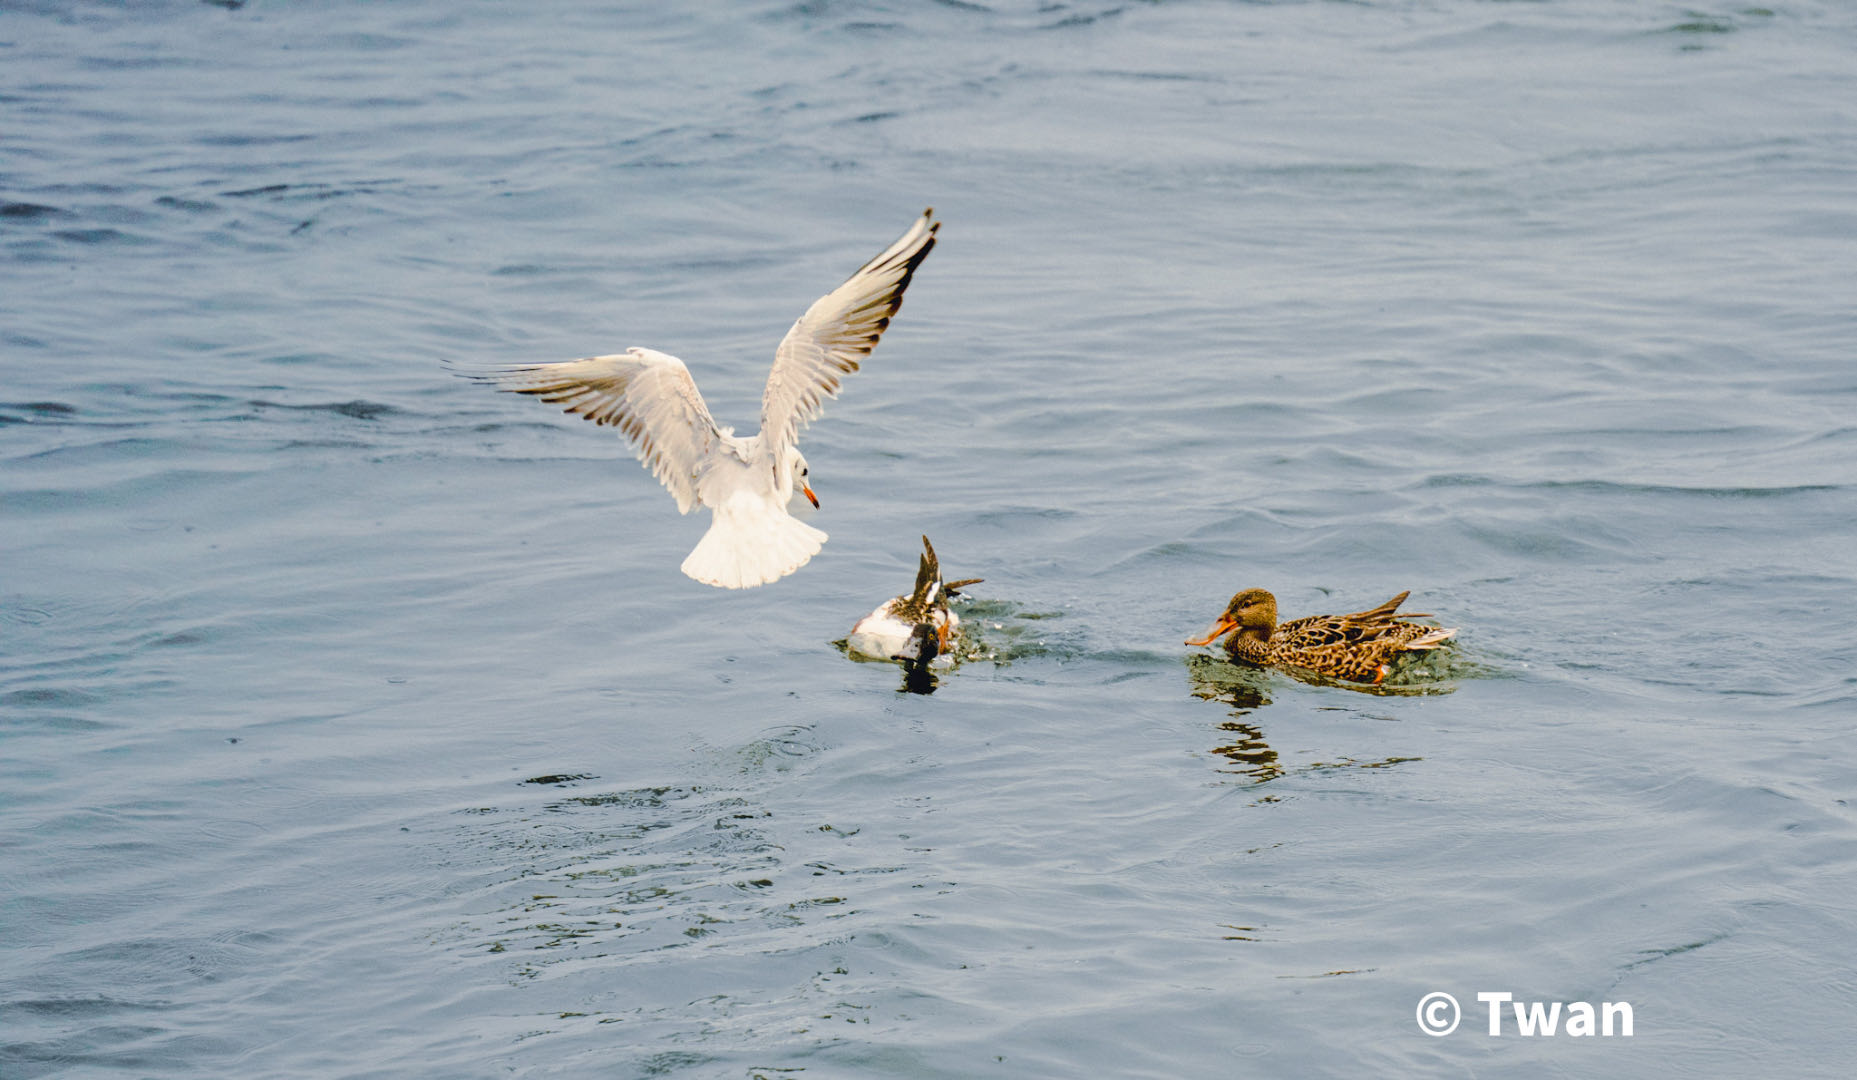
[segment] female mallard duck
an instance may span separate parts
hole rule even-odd
[[[1278,625],[1275,596],[1263,589],[1248,589],[1235,595],[1223,614],[1202,638],[1185,642],[1189,645],[1206,645],[1231,632],[1224,646],[1232,659],[1262,666],[1293,666],[1338,679],[1378,684],[1385,679],[1392,659],[1399,653],[1434,649],[1457,631],[1396,620],[1393,614],[1410,593],[1404,591],[1375,609],[1351,614],[1309,616]],[[1411,618],[1430,617],[1412,613]]]
[[[963,587],[978,583],[983,579],[967,579],[943,585],[935,551],[925,535],[915,587],[910,594],[889,599],[855,625],[845,642],[849,651],[879,659],[900,659],[911,665],[926,665],[945,652],[960,620],[947,603]]]

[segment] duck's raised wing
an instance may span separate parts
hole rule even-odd
[[[505,391],[532,395],[598,424],[615,426],[628,438],[638,458],[674,496],[683,514],[701,504],[696,489],[697,474],[718,450],[722,436],[684,363],[674,356],[641,348],[632,348],[623,353],[559,363],[526,365],[460,374]]]
[[[785,448],[796,441],[799,431],[819,415],[825,398],[836,396],[843,376],[859,369],[898,309],[914,272],[935,244],[939,227],[930,208],[896,242],[857,271],[839,287],[813,303],[782,340],[764,392],[761,431],[777,462],[783,461]]]

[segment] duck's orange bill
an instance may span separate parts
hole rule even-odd
[[[1184,643],[1189,646],[1200,646],[1209,645],[1220,637],[1236,628],[1237,624],[1235,620],[1222,616],[1201,639],[1189,639]]]
[[[818,498],[810,486],[802,482],[802,491],[816,509],[820,506]]]

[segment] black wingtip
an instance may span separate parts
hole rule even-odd
[[[458,362],[448,357],[441,357],[438,362],[448,373],[456,377],[479,383],[485,383],[494,381],[495,373],[485,370],[473,370],[461,367]]]

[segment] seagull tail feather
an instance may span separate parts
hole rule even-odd
[[[744,496],[714,509],[711,527],[680,567],[687,576],[709,585],[730,589],[751,588],[772,582],[802,567],[820,550],[828,534],[792,517],[784,507],[756,497]]]

